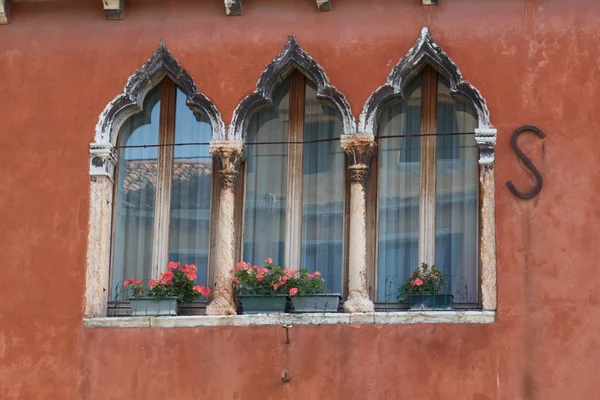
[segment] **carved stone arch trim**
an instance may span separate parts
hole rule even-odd
[[[451,93],[463,97],[475,107],[478,115],[479,129],[489,134],[491,129],[489,112],[485,100],[477,89],[464,79],[458,67],[448,56],[433,40],[427,27],[423,27],[420,36],[413,47],[408,52],[393,68],[385,84],[378,88],[369,98],[364,105],[359,121],[359,132],[372,134],[376,132],[379,115],[382,108],[390,98],[395,97],[404,98],[404,91],[407,86],[419,73],[425,64],[430,64],[449,81]]]
[[[274,58],[267,66],[261,75],[257,83],[256,90],[241,101],[234,111],[232,119],[228,132],[228,139],[243,139],[245,125],[251,115],[259,109],[272,103],[272,95],[276,86],[296,67],[313,81],[317,87],[317,97],[332,102],[340,110],[345,134],[356,133],[356,121],[352,113],[350,105],[343,94],[331,84],[322,67],[306,52],[300,47],[294,36],[290,36],[281,53]]]
[[[126,119],[140,111],[146,94],[167,75],[177,84],[186,95],[188,107],[204,112],[211,122],[214,139],[222,139],[225,135],[225,127],[220,113],[214,104],[203,93],[198,93],[196,85],[193,79],[186,70],[182,68],[175,58],[170,53],[165,43],[161,41],[158,48],[149,60],[130,77],[123,92],[110,102],[105,108],[101,115],[96,127],[95,144],[109,144],[116,145],[119,128]]]

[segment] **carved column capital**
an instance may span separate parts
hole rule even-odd
[[[243,141],[239,140],[211,140],[209,147],[209,152],[217,159],[219,180],[222,188],[226,188],[233,189],[239,173],[239,165],[245,154]]]
[[[497,131],[495,128],[476,128],[475,131],[475,141],[479,147],[480,153],[480,157],[479,161],[480,165],[493,164],[495,157],[495,150]]]
[[[114,176],[114,170],[118,159],[115,147],[110,143],[92,143],[90,146],[90,176],[105,176],[112,180]]]
[[[103,0],[103,4],[106,18],[112,20],[120,20],[124,18],[124,4],[125,0]]]
[[[351,163],[349,167],[350,177],[352,181],[359,181],[364,182],[368,175],[371,156],[372,157],[375,153],[376,146],[374,134],[358,134],[341,135],[341,147],[350,159]]]
[[[242,14],[242,0],[224,0],[225,9],[226,15],[231,16],[237,16]]]
[[[329,0],[316,0],[318,12],[319,11],[327,11],[331,9],[331,1]]]

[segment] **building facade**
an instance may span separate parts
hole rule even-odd
[[[595,309],[598,201],[594,150],[599,147],[595,74],[600,73],[600,7],[592,0],[529,0],[285,1],[78,1],[0,1],[0,186],[1,254],[8,260],[0,287],[0,399],[88,399],[159,398],[264,399],[309,398],[594,399],[595,333],[600,315]],[[291,270],[321,271],[326,290],[343,297],[339,313],[239,315],[230,272],[240,260],[260,265],[267,257]],[[134,276],[148,282],[166,272],[168,260],[198,266],[196,283],[211,287],[212,295],[183,306],[178,317],[132,317],[124,281]],[[421,264],[436,265],[446,276],[446,292],[454,297],[453,310],[413,311],[396,299],[399,288]]]

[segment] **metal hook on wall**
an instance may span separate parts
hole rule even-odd
[[[540,129],[532,125],[525,125],[516,129],[513,134],[511,141],[511,145],[517,154],[534,175],[537,182],[535,188],[531,191],[527,193],[524,193],[520,191],[513,185],[511,181],[507,181],[507,185],[514,195],[523,199],[531,199],[540,193],[543,185],[543,179],[540,173],[527,156],[520,149],[517,144],[517,139],[520,134],[526,131],[531,131],[537,134],[540,138],[544,139],[546,136]]]

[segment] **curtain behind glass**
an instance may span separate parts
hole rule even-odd
[[[247,146],[246,167],[243,259],[254,264],[262,265],[265,259],[271,257],[275,263],[283,264],[284,256],[288,150],[288,144],[260,144],[268,142],[287,142],[289,133],[289,78],[279,85],[273,96],[273,106],[260,110],[251,117],[248,124],[246,142]]]
[[[188,145],[184,146],[174,146],[174,156],[172,182],[169,247],[169,260],[179,262],[183,264],[195,264],[198,268],[196,281],[201,284],[207,284],[209,246],[210,242],[210,225],[213,165],[208,145]],[[176,101],[175,128],[174,144],[199,143],[206,143],[210,141],[212,136],[212,128],[208,119],[204,114],[190,110],[186,105],[186,96],[178,87]]]
[[[151,277],[151,267],[155,204],[158,147],[150,148],[120,148],[116,178],[116,199],[115,203],[113,261],[111,299],[117,299],[116,289],[122,289],[122,281],[133,277],[148,281]],[[143,110],[129,119],[122,125],[119,135],[119,146],[158,145],[160,106],[160,84],[149,92],[144,101]],[[124,297],[117,300],[126,300]]]
[[[337,140],[312,143],[305,143],[303,149],[303,199],[301,261],[301,267],[311,271],[318,270],[322,273],[327,291],[338,293],[342,292],[343,233],[345,156]],[[313,83],[307,80],[305,93],[304,141],[340,138],[342,131],[341,115],[338,110],[331,105],[319,101],[316,96],[316,89]]]
[[[407,101],[403,103],[397,102],[391,103],[383,109],[379,122],[378,164],[379,162],[378,215],[378,301],[395,302],[398,287],[418,265],[419,206],[420,186],[420,137],[385,138],[390,136],[420,134],[421,124],[421,79],[419,75],[409,86],[406,91]]]
[[[454,302],[473,302],[478,300],[478,267],[478,149],[473,135],[444,135],[442,134],[474,132],[477,122],[476,112],[468,103],[460,99],[453,99],[446,83],[440,78],[438,82],[437,117],[437,133],[443,135],[437,137],[436,144],[436,266],[451,277],[450,288],[455,296]]]

